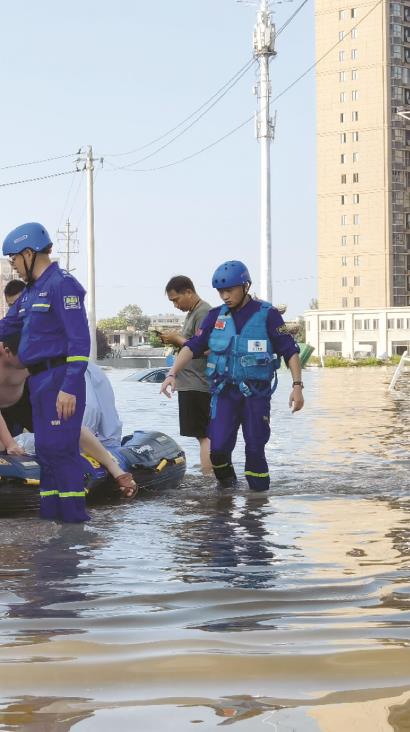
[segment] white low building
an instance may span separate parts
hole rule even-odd
[[[401,355],[405,350],[410,350],[410,307],[393,307],[387,308],[352,309],[330,310],[309,310],[304,315],[306,326],[306,342],[315,348],[315,354],[319,356],[332,355],[338,355],[347,358],[356,358],[368,355],[383,356]]]

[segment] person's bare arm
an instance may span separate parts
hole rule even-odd
[[[193,354],[191,350],[187,347],[183,347],[179,353],[173,365],[170,370],[170,372],[162,384],[161,387],[160,393],[164,393],[169,399],[175,390],[175,377],[177,373],[187,366],[187,364],[193,359]],[[170,388],[170,393],[168,390],[168,385]]]
[[[291,408],[293,413],[302,409],[304,404],[303,390],[301,386],[299,385],[293,387],[289,399],[289,405]],[[292,375],[293,382],[302,381],[301,372],[302,374],[299,356],[296,352],[289,360],[288,365]]]
[[[0,412],[0,449],[4,451],[4,450],[9,454],[21,455],[25,454],[23,449],[16,443],[9,430],[3,417]]]

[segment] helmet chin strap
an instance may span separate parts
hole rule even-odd
[[[33,272],[34,268],[37,254],[34,250],[31,250],[33,255],[32,260],[30,267],[27,266],[27,263],[23,253],[22,254],[22,255],[26,277],[27,286],[29,287],[33,285],[35,280],[34,281]]]
[[[230,309],[234,310],[241,309],[242,305],[243,306],[247,296],[250,288],[250,285],[251,284],[247,283],[242,286],[243,292],[243,296],[239,304],[233,308]]]

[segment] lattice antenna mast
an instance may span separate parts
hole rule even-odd
[[[274,125],[272,121],[270,108],[271,92],[269,69],[270,59],[276,55],[275,46],[275,27],[272,21],[272,15],[268,0],[260,0],[260,5],[257,15],[257,21],[254,32],[254,53],[259,63],[260,74],[258,88],[257,138],[260,144],[261,158],[261,188],[260,253],[260,297],[272,303],[271,226],[271,177],[270,154],[271,141],[274,137]]]
[[[62,244],[63,248],[58,250],[58,253],[65,255],[66,259],[66,264],[65,269],[69,272],[74,271],[74,268],[70,268],[71,259],[70,259],[72,254],[78,254],[79,250],[79,242],[77,237],[78,229],[73,230],[71,227],[70,220],[67,219],[64,231],[57,230],[58,242]]]

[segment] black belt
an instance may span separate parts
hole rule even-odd
[[[42,372],[56,367],[66,363],[67,356],[57,356],[32,364],[27,365],[26,367],[30,374],[31,375],[35,375]]]

